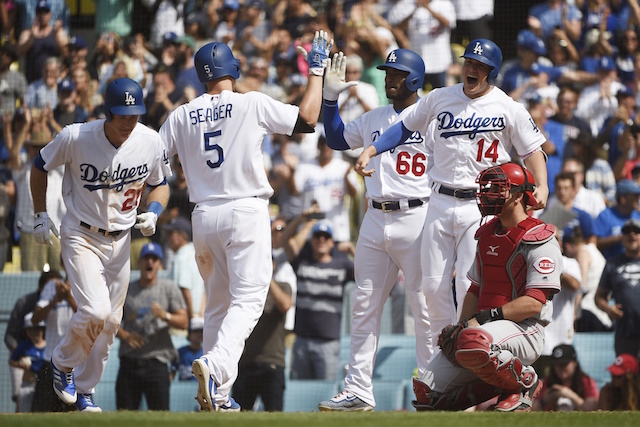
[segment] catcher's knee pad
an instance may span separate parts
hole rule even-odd
[[[462,330],[459,334],[457,340],[457,350],[455,354],[456,360],[461,366],[471,370],[482,368],[489,362],[492,356],[491,346],[493,342],[493,338],[490,333],[482,329],[469,327]]]
[[[433,410],[435,409],[433,405],[436,399],[434,399],[432,391],[427,384],[416,378],[413,378],[413,391],[416,397],[416,400],[412,401],[412,405],[416,408],[417,411]]]

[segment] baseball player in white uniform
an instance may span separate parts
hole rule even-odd
[[[421,253],[423,273],[422,285],[427,301],[432,331],[436,333],[459,318],[462,302],[470,283],[466,275],[472,263],[475,249],[474,233],[480,224],[481,217],[475,203],[475,180],[480,171],[488,167],[509,161],[512,147],[522,158],[538,184],[535,195],[538,204],[532,208],[544,208],[548,194],[545,156],[540,147],[546,140],[524,107],[491,83],[498,74],[502,60],[502,54],[498,46],[488,39],[476,39],[469,43],[463,56],[465,60],[462,71],[463,83],[454,86],[433,90],[420,100],[417,105],[403,120],[390,128],[372,145],[365,149],[356,162],[355,170],[368,177],[373,171],[365,169],[371,157],[397,146],[417,131],[424,135],[431,123],[431,134],[427,134],[428,170],[432,192],[425,224]],[[455,272],[455,300],[451,290]]]
[[[383,307],[397,279],[399,268],[403,271],[415,326],[418,373],[423,373],[431,355],[432,342],[426,302],[421,286],[422,269],[420,262],[420,247],[430,190],[428,186],[426,149],[423,135],[416,131],[404,145],[373,159],[376,172],[365,180],[369,205],[362,223],[356,247],[354,264],[356,285],[353,300],[350,362],[343,393],[319,404],[320,411],[371,411],[375,405],[372,381],[380,330]],[[324,103],[324,124],[329,146],[341,150],[368,147],[390,126],[414,108],[419,98],[417,90],[422,87],[425,71],[423,59],[416,53],[406,49],[395,49],[388,55],[385,63],[376,68],[386,70],[386,94],[393,104],[374,109],[345,125],[340,118],[336,101],[339,93],[355,83],[344,81],[346,59],[338,54],[327,72],[323,93]]]
[[[235,93],[233,89],[240,74],[240,64],[226,44],[214,41],[202,47],[195,55],[195,67],[200,80],[207,85],[207,93],[174,110],[160,129],[170,157],[178,154],[182,162],[191,201],[196,203],[192,216],[193,239],[198,267],[205,283],[206,298],[203,356],[193,362],[192,370],[198,381],[197,399],[203,411],[239,411],[240,407],[229,394],[238,372],[238,363],[247,339],[262,313],[272,274],[270,218],[268,208],[269,198],[273,193],[265,172],[262,151],[263,137],[268,134],[291,134],[295,132],[313,133],[320,112],[322,93],[322,77],[327,58],[333,43],[328,43],[326,32],[316,32],[312,49],[307,58],[310,68],[308,87],[299,107],[281,103],[259,92]]]
[[[61,253],[78,310],[71,318],[64,338],[54,350],[52,360],[54,391],[63,402],[76,405],[79,410],[96,412],[101,410],[93,401],[92,394],[103,373],[111,346],[121,320],[130,277],[130,228],[135,225],[147,237],[155,232],[157,218],[166,204],[169,193],[166,178],[171,172],[163,144],[158,133],[137,122],[139,116],[145,113],[142,90],[135,81],[122,77],[110,83],[106,89],[105,104],[106,119],[66,126],[37,156],[32,167],[31,184],[35,216],[33,236],[38,243],[51,245],[51,233],[58,235],[57,227],[46,214],[47,171],[64,164],[63,197],[68,210],[61,223]],[[149,190],[146,196],[148,213],[136,214],[145,187]]]

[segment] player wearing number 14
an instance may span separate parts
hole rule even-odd
[[[475,179],[482,170],[511,160],[510,154],[513,147],[534,176],[537,184],[534,209],[544,207],[548,196],[547,174],[544,154],[540,148],[546,139],[535,124],[526,109],[492,84],[498,73],[502,62],[502,53],[496,44],[486,39],[476,39],[469,43],[463,55],[462,83],[454,86],[432,90],[398,123],[388,129],[370,146],[363,151],[356,162],[355,170],[366,176],[372,174],[366,168],[371,158],[404,142],[417,131],[426,136],[428,159],[427,170],[432,191],[422,239],[422,285],[427,301],[432,332],[436,333],[449,324],[457,322],[470,281],[466,277],[474,257],[475,247],[474,235],[480,223],[481,217],[475,203]],[[457,304],[454,303],[451,287],[454,271]]]
[[[322,77],[333,42],[329,43],[325,31],[316,32],[311,52],[305,53],[310,73],[308,85],[299,107],[279,102],[260,92],[234,93],[235,83],[240,74],[240,66],[227,44],[212,42],[202,47],[195,55],[195,67],[200,81],[207,85],[207,92],[172,112],[160,129],[170,157],[177,153],[183,165],[191,202],[197,203],[192,215],[193,239],[199,271],[203,278],[207,297],[203,345],[204,355],[193,362],[192,370],[198,381],[197,399],[203,411],[239,411],[239,405],[228,395],[238,375],[238,364],[246,340],[262,314],[272,274],[270,219],[268,209],[269,198],[273,193],[265,172],[261,145],[266,134],[312,133],[319,117],[322,97]]]

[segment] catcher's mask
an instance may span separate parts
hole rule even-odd
[[[534,176],[520,164],[512,163],[507,163],[502,165],[489,168],[481,172],[477,177],[476,182],[479,186],[479,190],[476,194],[476,200],[482,216],[497,215],[501,214],[504,204],[511,194],[518,192],[523,192],[525,205],[531,206],[535,206],[536,202],[532,192],[536,189]]]

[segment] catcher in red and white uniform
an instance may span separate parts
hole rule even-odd
[[[563,268],[561,250],[555,238],[555,228],[527,215],[527,206],[536,204],[533,194],[535,187],[533,175],[521,165],[512,162],[482,170],[476,181],[480,187],[476,197],[482,216],[498,216],[479,228],[475,236],[478,241],[474,263],[468,274],[471,285],[464,299],[460,323],[443,328],[438,340],[442,351],[436,354],[421,377],[412,379],[416,400],[412,402],[418,410],[462,410],[500,395],[494,409],[498,411],[530,411],[533,399],[540,391],[542,384],[531,364],[537,360],[543,348],[545,326],[550,322],[552,314],[551,297],[560,290],[560,279]]]

